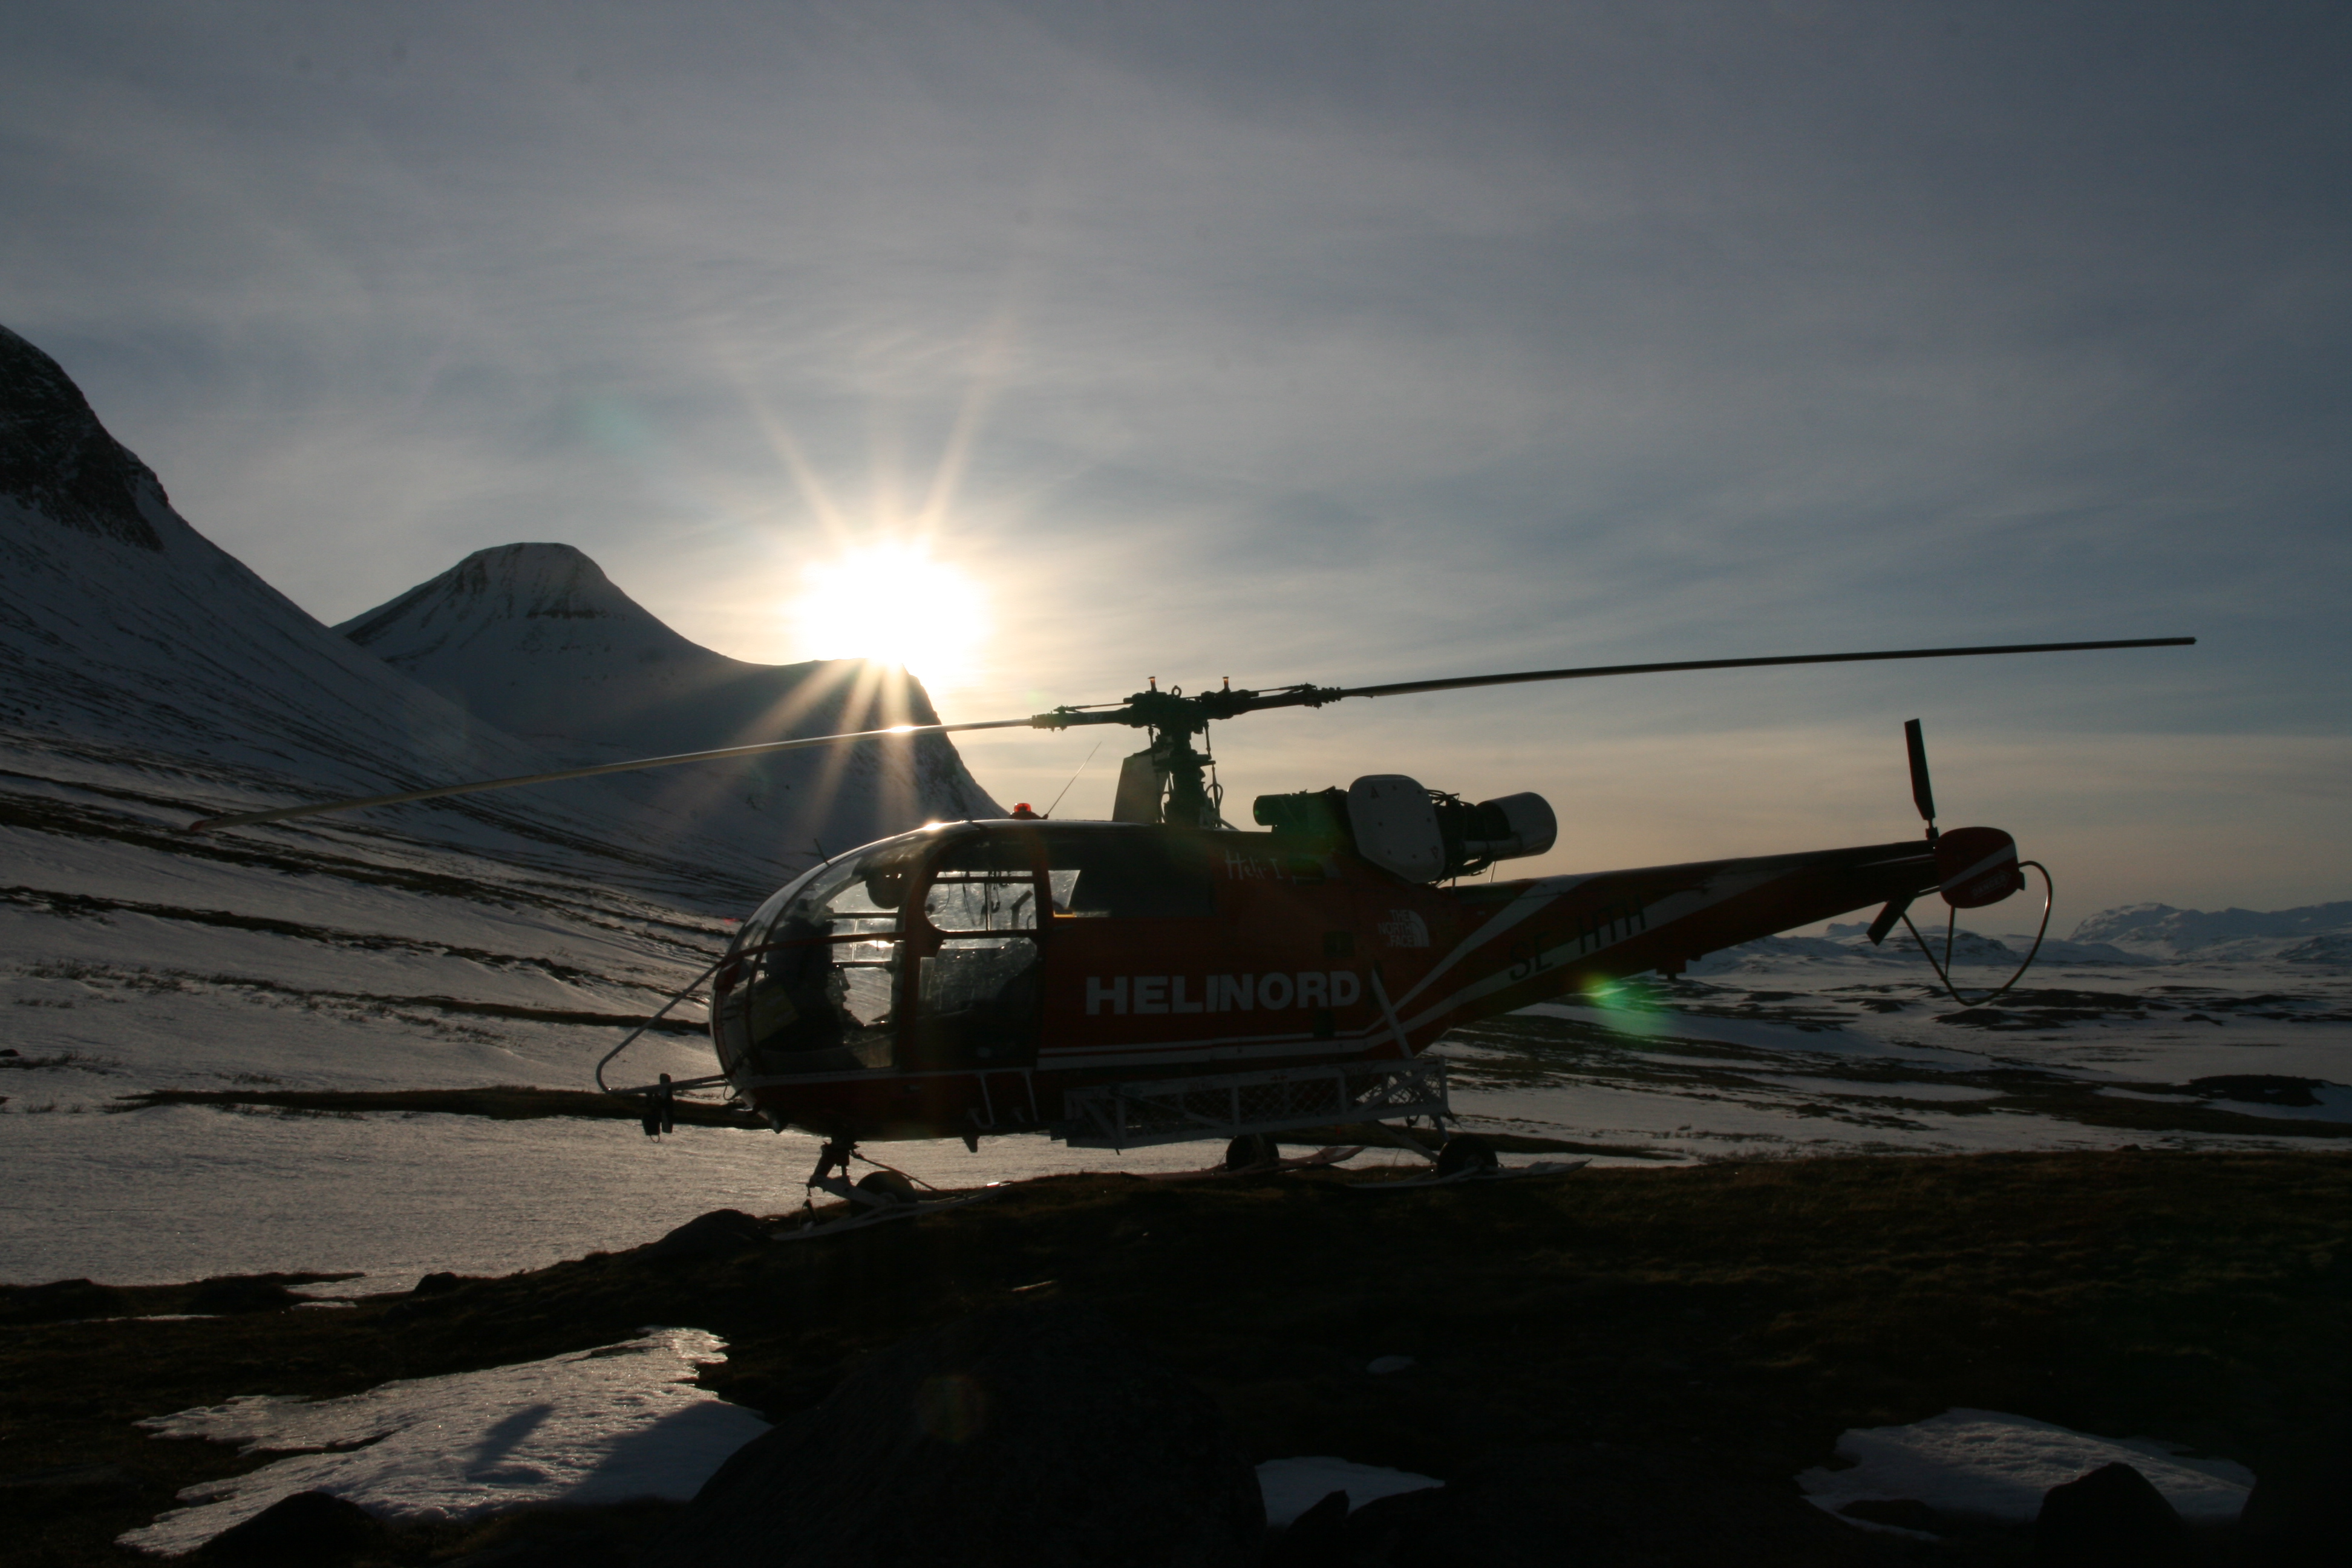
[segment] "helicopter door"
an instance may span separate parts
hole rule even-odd
[[[1018,837],[994,837],[952,846],[943,853],[925,890],[920,914],[926,930],[918,939],[911,1027],[898,1037],[900,1070],[1025,1068],[1034,1065],[1041,1029],[1042,989],[1038,932],[1040,906],[1052,907],[1044,861],[1029,834]]]

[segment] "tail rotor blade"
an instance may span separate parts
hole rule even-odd
[[[1913,796],[1920,815],[1932,829],[1937,814],[1932,793],[1921,721],[1916,718],[1906,721],[1905,727]]]

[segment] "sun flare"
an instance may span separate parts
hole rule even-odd
[[[972,577],[951,564],[933,559],[924,545],[886,542],[849,550],[835,560],[804,567],[803,590],[789,608],[802,658],[861,658],[908,668],[935,696],[966,684],[976,675],[988,628],[986,595]]]

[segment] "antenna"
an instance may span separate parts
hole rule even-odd
[[[1082,762],[1079,769],[1076,771],[1056,795],[1041,815],[1045,817],[1050,818],[1055,809],[1092,760],[1093,756],[1098,752],[1104,742],[1099,740],[1095,746]]]

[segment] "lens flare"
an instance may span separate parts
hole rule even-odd
[[[1671,1023],[1659,998],[1648,989],[1616,980],[1595,978],[1587,981],[1579,988],[1585,1004],[1601,1012],[1604,1026],[1622,1034],[1646,1036],[1664,1033]]]

